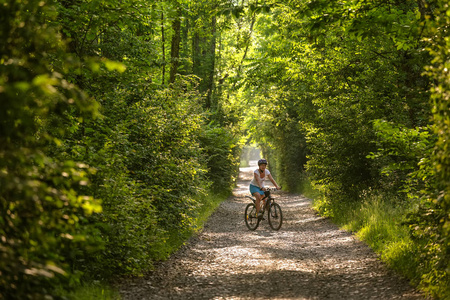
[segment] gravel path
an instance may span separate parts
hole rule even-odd
[[[278,192],[272,193],[276,200],[282,207],[284,218],[283,226],[278,232],[271,230],[266,220],[262,222],[256,231],[249,231],[246,227],[243,216],[245,205],[249,202],[244,196],[249,194],[248,185],[253,168],[241,168],[240,179],[232,197],[221,204],[217,210],[209,219],[202,232],[193,238],[167,261],[158,264],[155,271],[145,277],[129,280],[121,286],[121,294],[124,300],[159,299],[329,299],[424,299],[419,293],[409,286],[408,282],[389,271],[371,250],[363,243],[356,239],[349,233],[339,229],[329,221],[316,215],[310,208],[310,200],[302,196]]]

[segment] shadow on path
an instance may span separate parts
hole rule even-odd
[[[266,220],[262,222],[256,231],[249,231],[244,224],[244,208],[249,201],[244,195],[249,195],[248,186],[254,167],[242,168],[238,183],[231,197],[220,205],[216,212],[209,219],[201,233],[193,238],[167,261],[158,264],[155,271],[142,278],[132,279],[121,285],[122,299],[295,299],[423,299],[419,293],[409,286],[408,282],[387,269],[367,246],[354,238],[351,234],[338,228],[326,219],[316,215],[310,208],[310,200],[300,195],[295,195],[279,192],[273,194],[283,211],[284,221],[280,231],[271,230]]]

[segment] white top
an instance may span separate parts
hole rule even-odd
[[[264,177],[260,177],[260,173],[261,174],[259,169],[257,169],[253,172],[258,175],[261,183],[261,187],[264,187],[264,180],[270,175],[270,171],[267,169],[265,169],[265,172]],[[253,178],[250,184],[255,186],[259,187],[259,183],[256,180],[254,175]]]

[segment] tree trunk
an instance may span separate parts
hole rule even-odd
[[[251,21],[249,34],[243,56],[238,67],[238,68],[236,76],[238,79],[241,75],[243,65],[247,56],[248,50],[251,44],[252,35],[253,31],[254,24],[256,20],[256,16],[254,14]],[[235,80],[235,81],[232,88],[234,89],[238,80]]]
[[[174,32],[172,37],[171,50],[171,67],[170,72],[169,83],[173,83],[175,81],[175,77],[177,73],[179,63],[179,59],[181,34],[181,16],[182,12],[180,6],[177,10],[177,16],[174,20],[172,24],[172,27]]]
[[[192,62],[193,60],[192,73],[197,76],[201,77],[200,74],[200,39],[199,34],[196,29],[195,31],[192,40]]]
[[[163,86],[165,83],[165,62],[165,40],[164,21],[164,14],[162,11],[161,16],[161,26],[162,44],[162,77],[161,82]]]
[[[215,61],[216,39],[216,18],[217,17],[213,16],[211,22],[211,38],[209,51],[209,55],[210,61],[208,73],[208,83],[207,88],[208,92],[207,97],[207,106],[210,107],[216,108],[215,102],[214,104],[213,94],[215,86],[214,82],[215,72]]]

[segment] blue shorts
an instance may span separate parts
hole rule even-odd
[[[249,188],[251,195],[252,195],[257,192],[258,193],[262,195],[264,195],[264,191],[262,190],[257,186],[250,184]]]

